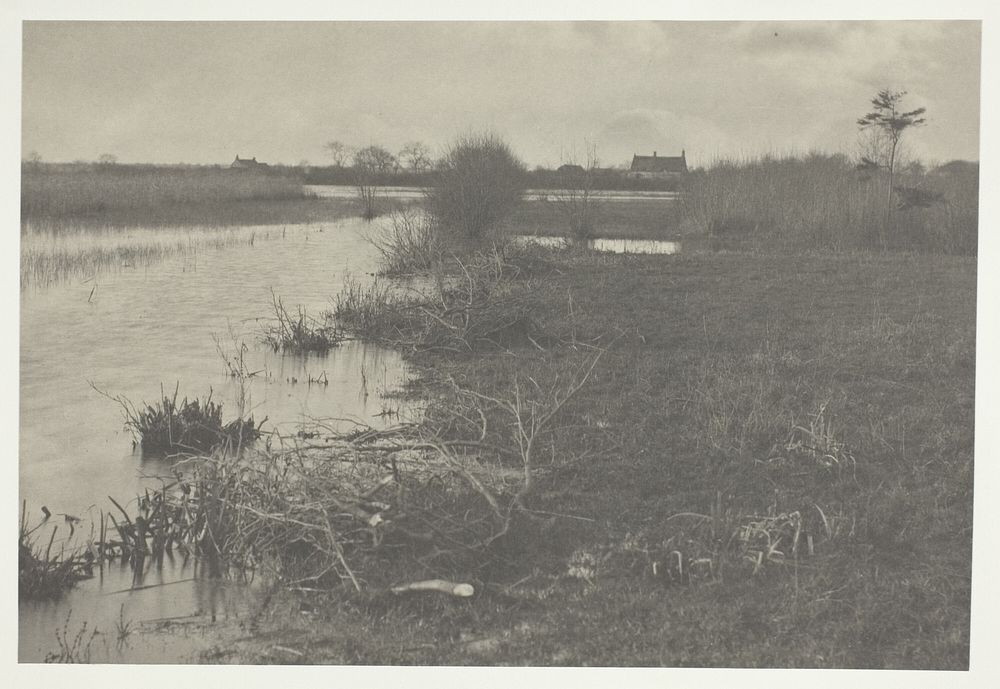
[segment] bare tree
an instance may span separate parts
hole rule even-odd
[[[343,167],[345,163],[351,158],[351,149],[343,143],[337,140],[331,140],[324,145],[324,150],[328,156],[332,159],[333,163],[336,167]]]
[[[578,241],[585,241],[593,236],[605,197],[604,193],[595,188],[599,162],[595,145],[587,144],[586,163],[582,165],[571,160],[558,168],[560,189],[546,197],[554,203],[569,226],[570,237]]]
[[[114,154],[104,153],[99,156],[97,160],[98,165],[102,167],[108,167],[116,165],[118,161],[117,157]]]
[[[384,174],[392,172],[395,168],[397,163],[395,156],[382,146],[374,145],[370,145],[355,152],[353,159],[355,168],[362,168],[380,174]]]
[[[36,169],[40,167],[42,161],[42,157],[36,150],[32,150],[27,155],[22,162],[24,166],[30,169]]]
[[[396,158],[382,146],[371,145],[354,152],[354,168],[355,185],[364,208],[363,215],[365,219],[370,220],[377,216],[377,201],[379,177],[394,170],[396,163]]]
[[[398,157],[406,167],[413,171],[418,172],[431,168],[432,163],[430,155],[430,150],[424,143],[417,141],[406,143],[400,151]]]
[[[902,99],[906,94],[905,90],[897,92],[882,88],[871,102],[873,110],[857,120],[860,131],[871,133],[868,150],[863,156],[859,169],[885,169],[888,174],[885,207],[885,219],[880,240],[883,247],[886,243],[886,233],[892,208],[894,184],[900,151],[900,143],[904,133],[911,128],[923,125],[927,120],[922,116],[927,110],[922,107],[906,112],[902,106]]]

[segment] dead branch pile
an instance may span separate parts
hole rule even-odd
[[[465,576],[497,556],[493,543],[508,535],[518,514],[530,516],[529,497],[545,467],[539,449],[552,443],[549,433],[567,402],[587,383],[603,353],[596,349],[569,378],[547,387],[515,380],[509,399],[457,388],[427,421],[380,430],[361,428],[349,434],[330,433],[308,441],[278,438],[279,447],[248,453],[186,459],[177,466],[177,480],[155,494],[139,498],[131,512],[120,506],[122,521],[111,519],[119,538],[105,545],[102,531],[100,552],[118,553],[135,563],[177,547],[206,558],[212,571],[263,571],[292,586],[327,588],[345,583],[357,589],[390,587],[385,561],[407,562],[407,574]]]

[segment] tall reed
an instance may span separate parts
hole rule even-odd
[[[975,253],[978,223],[978,165],[951,171],[905,171],[898,181],[888,228],[882,228],[885,221],[885,179],[879,175],[859,171],[845,156],[813,154],[802,157],[766,157],[748,160],[723,160],[706,170],[694,172],[687,178],[681,208],[681,225],[689,232],[708,235],[720,246],[823,248],[837,251],[880,248],[966,254]],[[915,198],[926,200],[926,204],[908,202]],[[886,246],[880,247],[880,236],[886,237]]]
[[[225,224],[234,203],[291,201],[310,197],[297,179],[273,174],[263,174],[216,168],[165,168],[149,166],[118,166],[99,168],[83,165],[44,165],[23,170],[21,181],[21,226],[32,223],[58,229],[65,220],[120,225],[188,223],[182,219],[202,216],[202,223]],[[243,217],[234,217],[235,224],[246,222]]]

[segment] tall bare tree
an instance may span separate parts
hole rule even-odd
[[[355,152],[353,159],[355,168],[360,168],[374,173],[383,174],[393,172],[397,165],[396,157],[384,147],[376,145],[370,145]]]
[[[430,150],[424,143],[417,141],[407,143],[400,151],[398,158],[408,168],[413,171],[419,172],[430,168],[432,163],[430,155]]]
[[[567,223],[571,239],[584,242],[593,236],[606,195],[596,187],[599,162],[596,145],[588,143],[586,147],[586,158],[581,165],[573,157],[558,169],[560,188],[546,197],[554,202]]]
[[[353,168],[356,187],[364,208],[362,216],[369,221],[378,215],[377,203],[379,176],[393,172],[396,166],[396,158],[385,148],[375,145],[371,145],[355,152],[353,160]]]
[[[856,121],[861,131],[870,132],[872,136],[872,144],[867,155],[863,155],[860,167],[864,169],[885,169],[888,174],[885,207],[885,221],[880,239],[883,246],[887,243],[885,234],[891,214],[896,172],[899,159],[901,141],[904,134],[909,129],[923,125],[927,121],[923,116],[927,109],[922,107],[909,111],[903,110],[902,101],[907,92],[883,89],[870,101],[874,109]]]
[[[328,156],[332,159],[333,163],[336,167],[343,167],[345,163],[351,158],[351,152],[350,148],[340,141],[336,140],[331,140],[324,145],[324,150]]]

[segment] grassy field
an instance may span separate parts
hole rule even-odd
[[[393,664],[482,664],[960,669],[968,667],[971,575],[976,265],[974,259],[937,256],[712,254],[624,256],[538,249],[503,294],[529,303],[536,326],[534,341],[460,354],[425,352],[410,355],[425,372],[413,393],[434,398],[446,378],[493,398],[510,399],[515,380],[525,389],[572,377],[591,343],[608,348],[585,387],[560,411],[527,506],[536,517],[519,521],[497,546],[492,566],[466,571],[423,571],[414,563],[386,557],[377,576],[391,582],[433,575],[474,583],[479,593],[468,599],[349,592],[277,594],[254,615],[256,633],[207,655],[213,661]]]

